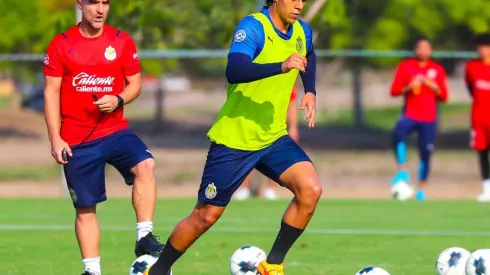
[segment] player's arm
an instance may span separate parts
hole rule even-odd
[[[47,125],[48,135],[51,145],[51,154],[59,164],[64,164],[68,162],[64,160],[63,161],[62,152],[65,149],[69,156],[73,156],[71,150],[67,143],[60,136],[61,121],[60,100],[60,96],[62,79],[64,71],[59,52],[59,47],[56,38],[50,43],[44,62],[43,73],[45,77],[44,98],[44,109],[46,125]]]
[[[137,72],[137,74],[126,76],[125,77],[126,86],[121,94],[119,94],[123,99],[124,100],[124,104],[127,104],[133,101],[139,96],[141,92],[142,84],[141,74]]]
[[[306,57],[307,66],[306,66],[304,71],[299,73],[302,80],[305,91],[305,93],[311,93],[316,95],[316,54],[314,49],[313,40],[313,33],[311,27],[302,21],[300,21],[305,31],[306,45],[307,52]]]
[[[142,86],[141,71],[141,66],[140,61],[138,57],[136,45],[132,39],[128,37],[124,50],[124,64],[123,71],[125,79],[126,84],[125,88],[120,95],[124,99],[124,104],[128,104],[134,100],[140,95]]]
[[[305,63],[305,67],[303,71],[300,70],[300,74],[303,84],[305,91],[305,95],[301,102],[301,110],[307,109],[307,113],[304,117],[304,120],[308,120],[308,127],[311,128],[315,127],[316,115],[316,55],[313,44],[313,37],[311,27],[302,21],[299,21],[305,31],[306,45],[307,51]]]
[[[436,94],[437,95],[437,99],[442,102],[446,102],[448,98],[448,93],[447,76],[445,71],[442,67],[439,69],[440,75],[441,76],[436,79],[436,86],[432,88]]]
[[[404,65],[402,62],[397,68],[395,72],[391,86],[390,91],[391,96],[400,96],[405,94],[411,90],[412,89],[410,85],[407,85],[406,76],[405,78],[404,69]]]
[[[265,64],[259,64],[253,63],[253,59],[258,55],[264,46],[264,32],[262,24],[257,20],[251,16],[247,16],[238,25],[235,32],[228,56],[228,60],[226,70],[226,76],[229,84],[246,83],[262,79],[282,73],[281,66],[281,62]]]
[[[47,126],[49,140],[52,141],[60,138],[61,115],[60,114],[60,92],[62,77],[52,76],[45,76],[45,84],[44,93],[45,107],[44,105],[45,118]]]
[[[228,57],[226,72],[227,79],[230,84],[247,83],[255,81],[283,73],[289,72],[293,67],[303,72],[306,65],[306,59],[302,56],[298,54],[291,55],[288,59],[283,62],[270,63],[266,64],[258,64],[253,62],[256,56],[260,53],[264,46],[265,42],[265,37],[262,24],[251,16],[247,16],[242,20],[236,30]]]
[[[467,87],[468,93],[473,97],[474,90],[473,83],[471,77],[471,67],[469,62],[466,66],[465,71],[465,83]]]

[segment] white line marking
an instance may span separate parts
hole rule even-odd
[[[327,234],[336,235],[368,235],[413,236],[490,236],[490,232],[453,231],[407,230],[394,230],[372,229],[307,229],[306,233],[323,235]],[[0,226],[0,231],[25,231],[42,230],[55,231],[74,230],[74,225],[13,225],[15,224],[9,225],[4,224]],[[232,227],[216,227],[211,229],[210,231],[230,233],[257,232],[261,233],[272,232],[277,232],[279,228],[254,228]],[[133,231],[136,229],[131,226],[102,226],[100,230],[107,231]],[[159,228],[159,230],[164,230],[169,231],[173,229],[169,227],[167,228]]]

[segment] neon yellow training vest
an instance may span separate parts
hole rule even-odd
[[[296,68],[289,72],[277,75],[264,79],[248,83],[228,84],[227,89],[227,99],[220,111],[215,122],[208,133],[208,138],[213,142],[235,149],[251,151],[259,150],[268,146],[281,137],[288,134],[286,125],[287,111],[293,87],[299,72]],[[283,62],[294,52],[306,56],[306,43],[305,32],[298,20],[292,25],[293,31],[290,39],[285,40],[277,34],[271,22],[264,13],[254,13],[253,17],[262,23],[264,30],[264,46],[261,52],[252,62],[260,64]]]

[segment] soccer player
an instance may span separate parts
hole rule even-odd
[[[415,48],[415,57],[409,58],[401,62],[396,71],[391,87],[391,95],[396,97],[400,96],[404,96],[404,104],[401,116],[394,129],[392,134],[396,159],[398,166],[398,171],[392,181],[392,185],[401,182],[410,183],[410,177],[406,167],[407,157],[407,148],[406,141],[409,135],[415,131],[418,135],[418,147],[420,160],[419,164],[418,183],[416,197],[419,200],[426,200],[426,195],[424,189],[426,186],[430,171],[430,165],[431,155],[433,150],[437,127],[437,114],[438,102],[446,102],[448,95],[446,79],[446,73],[443,67],[431,59],[432,49],[430,41],[425,38],[421,38],[416,41]]]
[[[164,247],[152,233],[154,209],[156,198],[156,184],[154,176],[154,159],[147,147],[128,127],[127,119],[123,115],[123,106],[131,102],[140,94],[141,88],[140,63],[134,42],[128,34],[105,24],[109,8],[109,0],[77,0],[78,7],[82,12],[81,22],[67,31],[55,36],[48,47],[44,62],[45,88],[45,116],[52,155],[58,163],[63,165],[70,194],[76,211],[75,230],[85,268],[85,275],[101,275],[99,250],[100,232],[96,214],[96,205],[106,200],[104,169],[106,162],[112,165],[121,173],[127,185],[133,185],[133,204],[137,218],[135,252],[136,256],[147,254],[158,254]]]
[[[469,92],[472,97],[471,122],[471,134],[470,141],[472,149],[478,153],[479,163],[482,180],[483,193],[478,196],[477,200],[481,202],[490,202],[490,167],[489,160],[490,138],[490,33],[484,33],[476,37],[476,45],[479,56],[479,59],[470,60],[467,64],[465,74],[465,79]]]
[[[263,275],[284,275],[283,262],[288,251],[302,233],[313,215],[322,190],[316,171],[308,156],[288,135],[286,121],[288,107],[292,90],[299,72],[302,78],[306,93],[301,102],[301,109],[307,108],[308,112],[305,117],[310,128],[314,127],[316,111],[315,71],[316,67],[316,56],[313,49],[311,28],[305,23],[298,19],[307,1],[269,0],[261,12],[246,16],[237,27],[228,57],[226,74],[228,82],[227,99],[208,135],[211,142],[198,194],[198,201],[190,215],[179,223],[171,234],[157,262],[143,273],[151,275],[167,275],[172,266],[194,242],[208,230],[220,218],[233,194],[254,168],[293,192],[294,197],[282,218],[280,230],[268,256],[258,267],[258,272]]]
[[[296,104],[297,93],[297,89],[294,87],[292,92],[288,109],[287,117],[288,133],[291,138],[297,143],[299,139],[298,122],[297,115],[298,112]],[[252,171],[243,182],[241,187],[235,195],[236,200],[245,200],[249,198],[251,194],[250,186],[252,181],[253,172]],[[269,178],[267,185],[267,188],[264,195],[266,199],[271,200],[277,199],[276,188],[277,183]]]

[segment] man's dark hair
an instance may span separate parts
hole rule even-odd
[[[412,45],[412,49],[414,49],[419,45],[417,44],[421,41],[426,41],[430,43],[431,43],[430,39],[428,37],[424,36],[417,36]]]
[[[484,45],[490,45],[490,33],[484,33],[477,35],[475,39],[475,43],[477,46]]]
[[[274,1],[275,0],[266,0],[266,4],[268,7],[272,6],[272,5]]]

